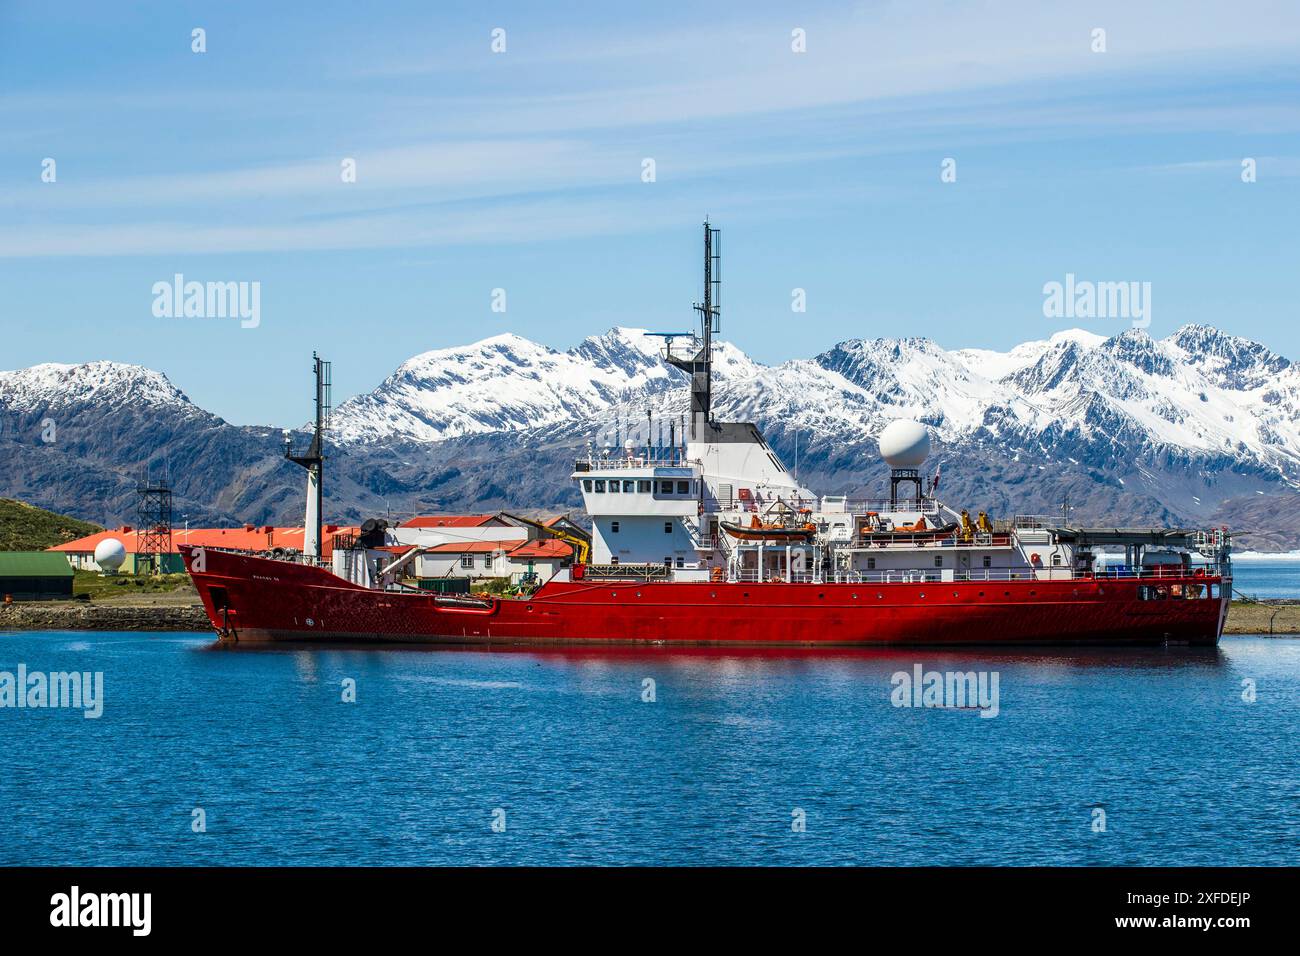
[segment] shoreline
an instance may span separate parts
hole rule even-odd
[[[93,602],[24,602],[0,606],[0,631],[151,631],[158,632],[181,631],[212,631],[211,624],[201,604],[92,603]]]
[[[71,602],[24,602],[0,606],[0,631],[140,631],[145,632],[212,631],[212,626],[201,604],[162,603],[158,604]],[[1278,599],[1255,602],[1232,602],[1223,635],[1287,636],[1300,634],[1300,601]]]

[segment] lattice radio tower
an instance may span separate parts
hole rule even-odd
[[[147,566],[151,573],[161,573],[163,566],[163,556],[172,553],[172,516],[173,492],[166,474],[155,478],[147,467],[145,475],[137,486],[137,574]]]

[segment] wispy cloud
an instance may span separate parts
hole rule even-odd
[[[911,2],[864,3],[846,10],[763,12],[729,21],[709,17],[673,30],[581,25],[566,30],[512,28],[508,54],[490,55],[486,33],[425,55],[360,42],[333,65],[321,90],[304,90],[289,68],[273,92],[234,84],[190,90],[155,84],[138,88],[33,89],[0,101],[8,132],[0,133],[0,154],[29,156],[39,141],[74,142],[87,115],[134,116],[128,129],[179,116],[223,148],[196,158],[181,148],[148,150],[138,165],[161,173],[104,174],[81,156],[78,171],[51,187],[31,175],[0,185],[0,201],[14,213],[0,228],[0,255],[13,257],[382,247],[495,237],[500,242],[602,232],[611,226],[598,209],[614,202],[644,228],[656,223],[668,190],[673,204],[692,205],[684,190],[746,171],[768,190],[759,171],[803,167],[810,181],[820,165],[912,150],[939,151],[985,143],[1047,141],[1099,132],[1300,131],[1300,105],[1209,96],[1188,89],[1207,75],[1239,77],[1267,62],[1295,62],[1300,48],[1300,17],[1289,3],[1256,0],[1228,8],[1209,2],[1135,5],[1108,0],[1076,9],[1016,0],[1005,3],[952,2],[921,18]],[[126,129],[82,147],[126,155],[139,147]],[[626,197],[618,189],[645,189],[638,179],[644,157],[655,158],[662,181],[652,192]],[[250,163],[268,137],[302,143],[296,154]],[[346,156],[358,162],[357,182],[342,183],[339,165]],[[807,30],[807,54],[791,53],[790,31]],[[1139,99],[1128,91],[1135,77],[1158,78]],[[1292,175],[1294,159],[1268,160],[1278,175]],[[1092,30],[1106,30],[1106,53],[1093,52]],[[166,157],[186,156],[178,168]]]

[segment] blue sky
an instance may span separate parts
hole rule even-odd
[[[724,336],[763,362],[812,355],[846,338],[915,333],[952,347],[1005,347],[1076,324],[1110,335],[1126,323],[1044,318],[1042,285],[1073,273],[1085,280],[1151,282],[1153,335],[1196,321],[1216,325],[1300,359],[1296,298],[1300,173],[1300,6],[1292,2],[1008,2],[533,4],[32,3],[0,2],[0,369],[105,358],[162,369],[195,401],[236,423],[296,424],[306,418],[310,351],[335,360],[335,400],[371,388],[413,353],[511,331],[562,349],[613,325],[689,328],[699,283],[699,223],[707,213],[724,231]],[[152,286],[178,273],[190,280],[261,282],[261,323],[154,317]],[[790,311],[793,288],[806,289],[807,313]],[[957,182],[940,182],[941,162],[956,159]],[[1256,160],[1257,182],[1241,182],[1241,161]],[[357,182],[341,182],[343,159],[356,159]],[[206,53],[191,52],[193,28],[206,30]],[[494,288],[507,290],[507,312],[491,311]],[[56,160],[56,182],[41,182],[43,159]],[[491,52],[493,29],[505,29],[506,52]],[[793,29],[805,30],[806,53],[791,51]],[[656,160],[656,181],[642,182],[644,158]],[[1106,52],[1093,52],[1093,29],[1105,29]]]

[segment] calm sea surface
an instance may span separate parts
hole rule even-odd
[[[67,710],[0,709],[0,863],[7,864],[1295,864],[1300,863],[1300,640],[1229,637],[1218,650],[1170,649],[1012,653],[599,650],[215,650],[208,635],[0,633],[0,671],[103,671],[106,703],[98,720]],[[891,675],[917,663],[928,669],[997,672],[1000,714],[989,720],[975,711],[892,707]],[[356,703],[341,701],[345,679],[356,681]],[[192,832],[195,807],[205,811],[206,833]],[[1105,811],[1106,833],[1092,832],[1096,809]],[[1255,702],[1242,700],[1244,679],[1255,682]],[[646,678],[654,680],[655,701],[642,701]],[[504,811],[505,832],[491,828],[497,810]],[[805,832],[792,829],[797,809],[804,812]]]
[[[1242,560],[1233,563],[1234,589],[1243,594],[1262,599],[1288,598],[1300,600],[1300,561],[1272,562]]]

